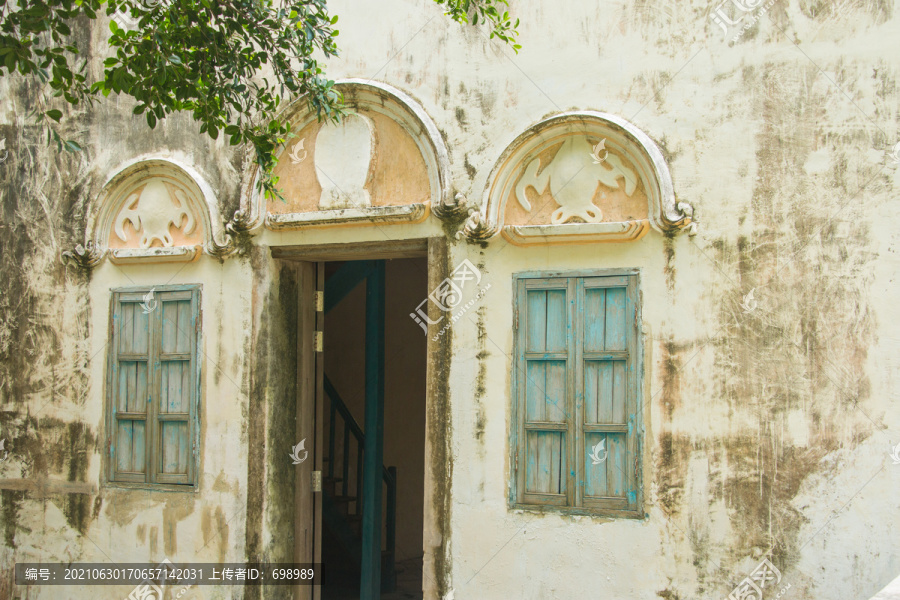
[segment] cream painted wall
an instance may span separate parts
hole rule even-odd
[[[341,57],[328,63],[330,78],[366,77],[396,86],[416,99],[437,124],[449,150],[452,187],[479,204],[493,163],[516,136],[541,119],[566,110],[595,109],[627,118],[659,143],[670,166],[678,200],[692,203],[701,221],[699,236],[666,238],[657,232],[631,243],[518,248],[496,239],[483,248],[452,239],[450,267],[467,258],[481,267],[490,290],[452,329],[450,384],[452,468],[448,569],[439,581],[425,581],[430,597],[456,600],[610,598],[723,598],[767,555],[780,568],[786,598],[867,599],[899,574],[900,470],[888,454],[899,441],[897,281],[900,167],[885,152],[900,140],[897,41],[900,22],[892,3],[780,0],[735,45],[727,43],[709,15],[718,6],[704,2],[512,3],[511,12],[521,18],[519,55],[486,36],[483,29],[450,24],[436,4],[410,0],[370,3],[336,0],[329,6],[340,18]],[[124,103],[111,102],[72,120],[89,122],[83,161],[43,148],[23,118],[33,98],[20,82],[2,81],[0,112],[11,155],[0,179],[7,233],[18,245],[5,247],[0,402],[9,458],[0,467],[0,478],[76,479],[100,485],[108,290],[115,286],[171,282],[203,284],[203,423],[200,491],[194,495],[122,491],[104,487],[86,499],[1,489],[3,591],[13,562],[31,560],[244,560],[250,551],[272,559],[282,550],[273,457],[288,450],[250,436],[257,403],[270,411],[286,383],[264,377],[263,350],[275,338],[282,271],[266,254],[270,246],[429,237],[446,234],[434,216],[420,224],[256,234],[254,255],[220,262],[205,255],[192,264],[117,267],[105,262],[88,277],[62,267],[58,253],[82,240],[85,207],[122,160],[167,154],[194,166],[210,184],[226,216],[236,209],[243,166],[231,148],[202,138],[188,119],[175,118],[149,133]],[[512,274],[528,269],[640,268],[645,358],[644,520],[614,520],[520,512],[508,508]],[[120,598],[127,588],[68,589],[72,598]],[[241,589],[203,587],[189,597],[252,597]],[[28,598],[57,598],[60,588],[31,588]],[[740,302],[753,289],[759,307],[744,313]],[[263,493],[250,475],[268,482]]]

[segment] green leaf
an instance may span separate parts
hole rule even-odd
[[[46,115],[55,121],[59,122],[62,116],[62,112],[56,109],[53,109],[46,111]]]

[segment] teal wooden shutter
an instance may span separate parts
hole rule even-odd
[[[135,291],[129,290],[115,291],[113,295],[113,340],[110,361],[110,480],[121,482],[185,485],[195,481],[199,394],[199,286],[170,286],[155,291],[153,299],[146,299],[147,290]]]
[[[636,510],[638,494],[635,473],[637,408],[636,371],[636,327],[635,278],[627,276],[581,277],[577,283],[579,356],[576,377],[584,410],[578,410],[579,448],[581,479],[579,505],[595,509]]]
[[[108,383],[111,394],[113,442],[110,446],[111,461],[116,481],[144,482],[147,478],[148,426],[148,411],[150,392],[151,339],[148,314],[141,309],[142,295],[137,293],[119,295],[118,301],[114,303],[112,352],[113,350],[112,370]]]
[[[191,421],[195,386],[192,374],[196,361],[194,340],[196,327],[192,307],[192,295],[190,291],[166,292],[159,295],[159,316],[160,342],[157,366],[159,379],[158,395],[159,401],[153,403],[153,415],[157,425],[155,433],[155,481],[162,483],[187,484],[191,479]]]
[[[571,392],[574,379],[570,365],[573,343],[572,329],[574,295],[568,279],[525,279],[519,282],[518,311],[522,318],[518,355],[519,403],[518,459],[521,463],[518,472],[519,502],[555,505],[568,505],[572,503],[574,474],[568,465],[574,449]]]

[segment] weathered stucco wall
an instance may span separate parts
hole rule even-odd
[[[888,455],[899,441],[897,289],[900,168],[886,153],[900,139],[899,18],[895,2],[777,0],[737,42],[729,43],[709,16],[718,6],[703,2],[513,3],[523,47],[518,56],[477,29],[453,26],[435,5],[411,0],[365,3],[337,0],[330,7],[340,17],[341,58],[329,63],[329,76],[369,78],[391,84],[414,97],[437,124],[449,150],[452,186],[478,204],[496,160],[515,137],[543,118],[568,110],[599,110],[626,118],[657,141],[669,164],[678,200],[692,203],[701,224],[699,235],[666,237],[654,231],[629,243],[518,248],[497,237],[484,248],[451,238],[449,268],[466,258],[481,268],[490,290],[450,331],[450,510],[427,508],[449,518],[449,539],[428,538],[425,546],[448,551],[425,588],[445,598],[491,600],[599,597],[684,599],[723,597],[767,555],[783,573],[784,598],[867,599],[900,572],[900,469]],[[171,118],[153,133],[116,100],[67,117],[68,136],[84,141],[84,154],[58,155],[24,117],[40,100],[35,84],[1,80],[0,130],[9,154],[0,167],[0,432],[10,456],[0,464],[0,479],[82,483],[83,493],[0,488],[0,597],[8,597],[14,561],[282,560],[290,547],[277,531],[290,502],[291,476],[273,457],[288,440],[273,424],[290,417],[278,402],[291,388],[275,361],[290,360],[286,328],[297,315],[275,309],[296,285],[290,270],[269,258],[267,246],[426,237],[455,232],[432,217],[420,224],[257,234],[257,248],[224,262],[205,256],[187,265],[115,266],[106,262],[89,274],[62,265],[59,254],[83,240],[86,208],[121,162],[154,155],[191,165],[211,184],[224,216],[238,208],[242,155],[207,139],[185,118]],[[617,520],[515,511],[508,508],[513,272],[622,267],[640,268],[644,356],[644,520]],[[203,410],[200,491],[194,494],[121,490],[100,486],[109,287],[168,283],[202,283]],[[122,597],[119,588],[83,588],[70,597]],[[194,597],[244,597],[241,589],[201,588]],[[98,26],[92,39],[99,54],[106,29]],[[27,597],[50,598],[58,591],[48,587]]]

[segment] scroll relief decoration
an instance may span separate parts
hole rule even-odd
[[[99,264],[106,255],[115,264],[147,262],[183,262],[195,260],[204,249],[210,254],[221,258],[233,253],[233,236],[226,227],[221,234],[225,244],[217,243],[213,235],[210,216],[202,189],[191,176],[172,165],[159,160],[136,163],[112,178],[96,201],[96,209],[89,218],[86,243],[77,245],[73,251],[63,252],[63,259],[81,268],[91,268]]]
[[[603,210],[591,201],[599,182],[612,189],[619,189],[621,178],[626,196],[633,196],[637,183],[637,177],[634,171],[625,165],[619,157],[605,152],[601,160],[599,153],[604,144],[605,139],[592,146],[586,138],[568,137],[550,163],[541,170],[541,161],[536,157],[529,162],[515,189],[516,199],[525,210],[530,212],[532,207],[526,195],[526,188],[530,186],[539,192],[549,186],[553,199],[559,207],[551,215],[551,224],[558,225],[577,219],[588,224],[602,222]]]
[[[676,203],[670,177],[661,152],[645,134],[623,119],[605,113],[582,111],[561,114],[534,125],[510,144],[498,160],[488,179],[480,210],[472,209],[464,228],[456,235],[474,243],[484,243],[499,234],[516,245],[576,242],[616,242],[638,240],[652,228],[662,232],[686,229],[692,234],[696,227],[693,210],[687,203]]]
[[[117,237],[123,242],[129,242],[129,234],[124,230],[127,222],[139,236],[140,248],[149,249],[157,240],[164,247],[174,247],[174,240],[171,227],[186,237],[196,230],[197,220],[189,209],[189,203],[184,191],[178,188],[170,191],[167,185],[158,179],[153,179],[139,191],[129,195],[114,222],[114,230]]]

